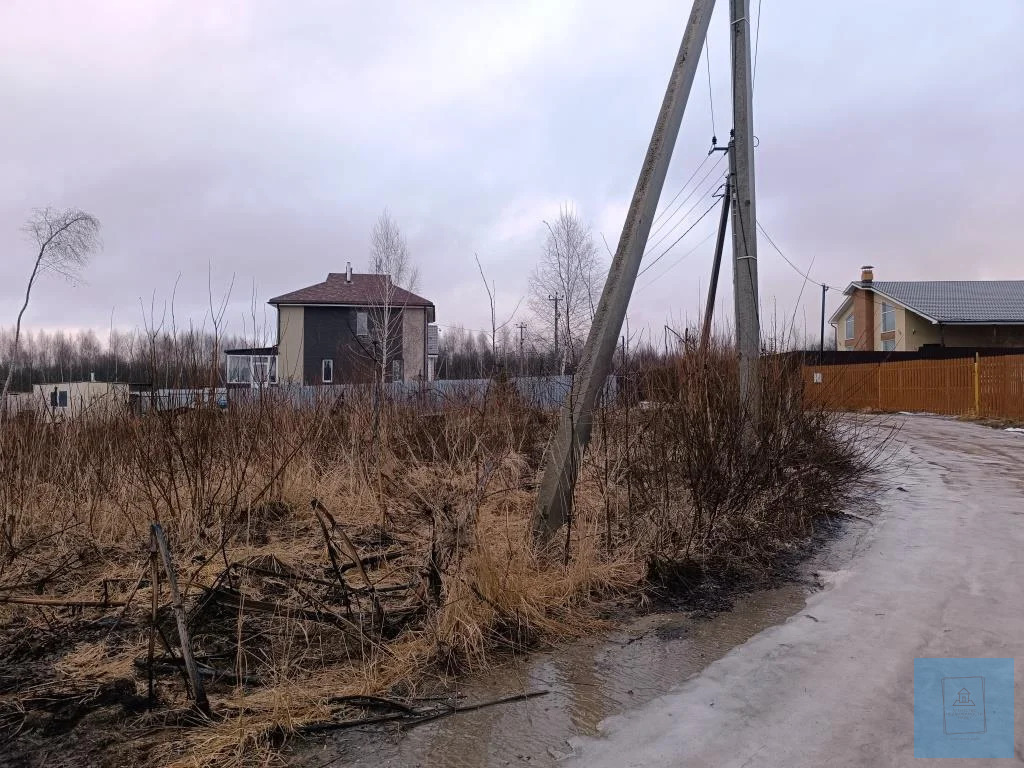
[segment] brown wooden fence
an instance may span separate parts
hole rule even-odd
[[[805,390],[811,402],[840,410],[921,411],[951,415],[967,415],[1024,420],[1024,355],[1003,356],[816,366],[803,366]]]

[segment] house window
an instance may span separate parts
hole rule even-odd
[[[368,324],[368,312],[357,312],[356,316],[357,320],[356,327],[356,334],[360,337],[366,337],[369,335]]]
[[[402,377],[402,361],[397,359],[392,361],[392,381],[400,381]]]
[[[882,305],[882,332],[895,331],[896,327],[895,314],[895,308],[892,304],[884,303]]]
[[[250,357],[239,355],[229,355],[227,358],[227,365],[228,383],[235,384],[247,384],[251,383],[252,370],[250,364]]]
[[[252,379],[254,383],[261,384],[266,384],[274,382],[271,373],[271,369],[270,356],[258,355],[251,358]]]
[[[887,339],[882,341],[882,351],[888,352],[895,351],[896,347],[896,343],[894,339]]]
[[[57,407],[64,408],[68,407],[68,390],[60,390],[57,394]]]
[[[333,383],[333,359],[322,359],[322,374],[321,378],[323,383]]]
[[[847,316],[845,323],[845,336],[846,340],[852,340],[854,337],[854,317],[852,313]]]

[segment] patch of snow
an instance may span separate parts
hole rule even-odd
[[[1009,427],[1004,429],[1004,431],[1017,433],[1024,433],[1024,428],[1016,427]]]

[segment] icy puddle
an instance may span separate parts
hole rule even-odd
[[[548,695],[452,716],[403,732],[362,729],[335,734],[320,747],[304,752],[295,764],[312,766],[468,768],[517,765],[552,766],[572,753],[567,740],[578,735],[597,735],[597,726],[604,718],[632,709],[668,692],[762,630],[785,621],[804,607],[808,587],[790,582],[777,588],[755,591],[737,598],[733,609],[703,619],[681,614],[655,614],[642,617],[622,629],[545,653],[536,653],[465,683],[456,690],[467,704],[543,689],[551,691]]]

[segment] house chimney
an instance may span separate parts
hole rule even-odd
[[[860,268],[862,269],[861,276],[861,281],[869,283],[873,281],[873,265],[865,265]]]
[[[345,279],[346,283],[352,283],[352,269],[351,262],[346,262],[346,271],[345,275],[346,275]]]
[[[90,372],[90,380],[91,382],[95,382],[96,381],[95,372]]]

